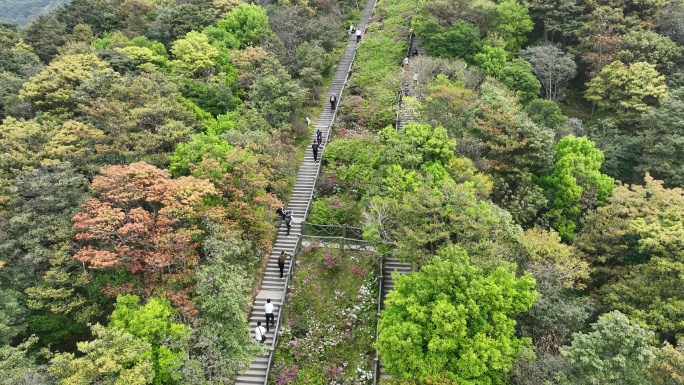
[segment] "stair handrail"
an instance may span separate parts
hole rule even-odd
[[[379,327],[382,303],[383,284],[384,278],[384,256],[380,256],[378,264],[379,264],[378,271],[379,271],[378,278],[379,282],[378,289],[378,298],[377,313],[376,330],[375,339],[376,345],[379,337]],[[377,345],[375,351],[374,366],[374,375],[373,384],[377,385],[379,381],[379,370],[380,360],[379,353]]]
[[[340,236],[335,234],[341,234],[341,237],[345,238],[354,239],[362,239],[363,229],[362,227],[357,227],[345,225],[325,225],[308,222],[303,222],[302,234],[306,236],[307,229],[311,229],[316,233],[323,233],[330,236]]]
[[[268,385],[269,376],[273,362],[275,349],[278,339],[280,327],[281,327],[283,316],[283,311],[289,287],[290,280],[293,274],[296,260],[296,256],[301,246],[303,236],[299,235],[294,249],[290,257],[290,263],[288,269],[284,288],[277,316],[277,322],[274,331],[274,336],[271,343],[269,351],[269,358],[267,364],[264,385]]]

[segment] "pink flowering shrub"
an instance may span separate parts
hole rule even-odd
[[[269,382],[273,385],[289,384],[350,385],[367,385],[372,383],[374,350],[372,346],[375,337],[377,302],[377,276],[372,254],[351,252],[340,255],[339,250],[316,248],[298,255],[299,263],[286,300],[284,321],[275,355],[275,362]]]

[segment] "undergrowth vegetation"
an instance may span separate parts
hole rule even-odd
[[[364,385],[372,383],[374,350],[372,346],[375,336],[377,301],[377,263],[373,253],[348,252],[341,254],[339,249],[325,249],[314,244],[302,250],[296,259],[296,271],[286,300],[283,325],[280,333],[274,367],[270,382],[277,385],[305,383],[319,385],[333,384]]]

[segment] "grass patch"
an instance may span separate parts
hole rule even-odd
[[[372,346],[375,336],[377,317],[377,274],[372,253],[347,252],[342,256],[339,250],[310,247],[297,256],[296,272],[286,300],[283,326],[277,348],[273,370],[269,383],[274,385],[303,383],[323,385],[334,384],[357,385],[372,384],[375,351]]]

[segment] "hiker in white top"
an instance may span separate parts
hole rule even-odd
[[[267,299],[267,302],[264,306],[265,311],[266,323],[267,332],[270,331],[269,326],[274,326],[274,307],[270,299]]]
[[[255,329],[255,335],[256,341],[263,344],[264,343],[266,338],[265,334],[266,332],[262,326],[261,325],[261,321],[257,321],[257,326]]]

